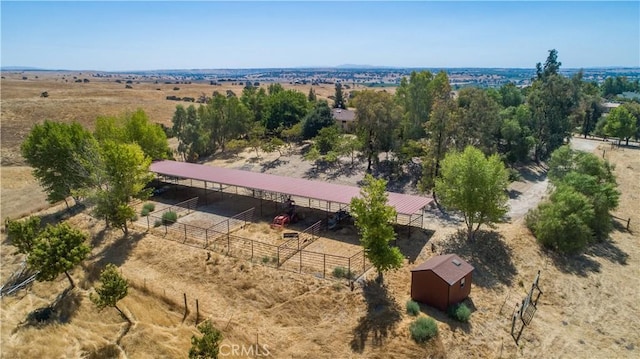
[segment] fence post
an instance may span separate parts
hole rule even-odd
[[[183,243],[186,242],[187,238],[187,226],[188,225],[184,224],[184,239]]]
[[[149,215],[145,216],[147,217],[147,229],[149,232],[150,228],[150,224]]]
[[[347,278],[350,283],[351,280],[351,258],[348,258],[348,265]]]
[[[254,242],[255,241],[251,240],[251,261],[253,261],[254,251]]]
[[[185,310],[183,318],[183,323],[185,319],[186,319],[188,311],[187,300],[187,298],[186,293],[183,293],[184,299],[184,304]]]
[[[631,218],[628,218],[626,228],[627,231],[629,231],[630,226],[630,222]]]
[[[199,320],[199,302],[197,298],[196,301],[196,319],[195,324],[197,327]]]
[[[323,253],[323,278],[326,278],[326,254]]]

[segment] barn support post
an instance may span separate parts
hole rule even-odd
[[[223,198],[223,193],[222,184],[219,184],[219,190],[221,194],[221,201]]]

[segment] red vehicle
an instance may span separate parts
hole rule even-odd
[[[286,213],[276,216],[271,224],[271,228],[283,228],[289,224],[289,223],[293,223],[297,222],[298,218],[297,214],[295,212],[295,202],[288,200],[288,207]]]

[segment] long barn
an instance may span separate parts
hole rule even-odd
[[[352,198],[360,196],[360,188],[358,187],[262,173],[175,161],[159,161],[151,164],[150,171],[154,173],[163,181],[202,189],[205,193],[205,198],[209,191],[233,193],[271,201],[282,202],[284,198],[290,198],[296,201],[296,205],[323,210],[330,212],[348,208]],[[395,224],[423,228],[423,211],[425,207],[432,203],[433,199],[429,197],[388,192],[388,204],[396,209],[397,214]]]

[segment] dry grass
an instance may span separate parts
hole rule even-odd
[[[3,298],[0,312],[2,357],[123,357],[122,350],[130,358],[184,357],[195,329],[195,300],[199,299],[201,319],[208,318],[223,331],[225,344],[255,344],[256,340],[268,346],[273,357],[366,358],[481,358],[578,357],[636,358],[640,349],[640,310],[637,305],[640,270],[640,251],[637,245],[640,231],[640,157],[637,149],[607,150],[607,158],[616,165],[616,173],[623,195],[615,215],[632,220],[631,234],[619,226],[608,241],[594,245],[582,255],[564,258],[542,251],[520,220],[499,225],[494,232],[486,232],[476,243],[470,244],[456,236],[457,227],[441,222],[426,223],[434,234],[397,241],[408,258],[403,268],[385,275],[386,289],[373,286],[351,290],[335,282],[278,270],[213,253],[207,262],[207,252],[135,230],[130,238],[122,240],[120,231],[104,229],[104,223],[80,213],[68,221],[90,232],[94,248],[90,259],[72,273],[78,286],[61,307],[59,316],[64,320],[37,326],[25,324],[25,319],[36,309],[48,306],[68,284],[63,275],[54,282],[36,284],[12,297]],[[457,323],[439,311],[423,306],[421,312],[436,319],[440,335],[423,347],[410,339],[408,328],[412,318],[405,314],[402,305],[410,297],[410,268],[431,256],[430,243],[434,243],[438,251],[455,251],[476,267],[469,305],[473,312],[469,324]],[[136,323],[117,345],[116,341],[125,324],[114,309],[97,310],[87,298],[98,272],[108,263],[116,263],[131,282],[131,293],[120,305]],[[532,325],[524,330],[518,347],[509,335],[511,313],[516,303],[521,301],[538,270],[543,270],[540,285],[543,292]],[[4,240],[0,245],[1,274],[3,279],[19,265],[21,259]],[[291,156],[288,163],[272,171],[302,174],[306,169]],[[26,175],[15,180],[3,171],[2,195],[26,181]],[[5,101],[21,98],[6,91],[7,79],[3,81],[2,107],[3,142],[5,120]],[[43,86],[35,80],[25,82],[37,96]],[[267,235],[267,230],[251,224],[252,236]],[[235,166],[244,161],[241,155],[236,161],[218,160],[218,164]],[[189,313],[184,323],[183,293],[187,294]],[[93,85],[109,87],[114,84],[99,85],[93,80],[88,84],[65,84],[61,87]],[[357,180],[355,176],[338,179],[345,182]],[[16,196],[15,202],[26,205],[25,200]],[[35,182],[23,186],[36,190]],[[46,87],[55,98],[53,85]],[[266,155],[262,163],[272,160]]]

